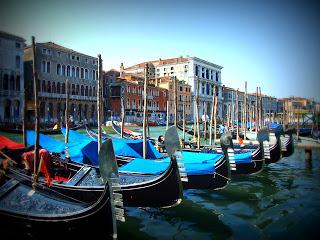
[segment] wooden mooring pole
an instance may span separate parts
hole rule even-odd
[[[197,148],[200,149],[200,134],[199,117],[199,108],[198,110],[199,102],[199,77],[197,77],[196,80],[196,97],[195,102],[196,106],[195,104],[196,117],[197,133],[198,134],[197,139]]]
[[[167,102],[166,115],[167,113],[166,120],[166,130],[168,130],[169,126],[169,101],[168,99]],[[169,99],[169,95],[168,98]]]
[[[125,116],[124,101],[123,97],[121,97],[121,138],[123,138],[124,132]],[[129,99],[126,100],[129,101]]]
[[[174,87],[173,85],[174,91],[174,126],[177,127],[178,117],[178,105],[177,98],[178,100],[177,91],[177,79],[175,75],[173,81],[174,85],[173,83]]]
[[[39,88],[38,84],[36,67],[37,63],[36,52],[36,47],[35,38],[36,37],[32,36],[32,42],[33,62],[33,74],[34,94],[34,99],[35,119],[35,137],[34,156],[34,164],[33,162],[34,167],[34,171],[32,175],[33,176],[33,180],[32,187],[33,185],[33,190],[35,190],[37,181],[37,165],[39,162],[39,114],[38,95],[38,88]]]
[[[244,101],[244,140],[246,140],[247,123],[247,81],[245,81],[245,86]]]
[[[236,102],[235,104],[236,108],[235,113],[236,111],[236,120],[237,126],[236,126],[237,128],[236,135],[237,141],[239,138],[239,109],[238,111],[239,107],[238,109],[239,104],[238,99],[238,88],[236,91]]]
[[[143,158],[146,158],[147,150],[147,132],[146,134],[147,128],[147,120],[148,114],[147,105],[147,97],[148,91],[147,93],[148,79],[148,63],[145,63],[145,71],[144,88],[144,106],[143,115],[144,119],[143,124]]]
[[[65,115],[65,122],[66,132],[65,139],[65,143],[68,143],[69,131],[69,122],[68,124],[69,118],[69,86],[68,77],[66,80],[65,90],[66,98]]]
[[[209,131],[209,144],[212,145],[212,130],[213,126],[214,114],[215,96],[216,94],[215,91],[215,86],[213,89],[212,103],[211,110],[210,128]],[[213,130],[216,131],[216,129]]]
[[[97,95],[97,112],[98,130],[98,154],[100,150],[102,143],[102,136],[101,138],[102,133],[101,129],[102,121],[102,108],[103,110],[102,103],[102,80],[103,82],[102,75],[102,59],[100,53],[98,56],[98,70]]]

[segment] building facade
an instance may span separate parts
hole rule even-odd
[[[142,123],[143,119],[143,100],[144,78],[141,76],[133,74],[123,74],[122,77],[116,78],[116,81],[112,82],[110,86],[111,91],[110,98],[111,108],[113,119],[120,120],[121,118],[121,97],[123,100],[124,105],[126,122],[131,122]],[[165,119],[166,113],[166,103],[168,94],[166,89],[160,88],[152,84],[148,84],[148,112],[149,122],[158,122]]]
[[[187,122],[189,122],[193,121],[192,112],[192,97],[191,86],[183,81],[177,81],[177,100],[178,108],[177,106],[178,116],[178,121],[182,121],[183,117],[183,106],[185,106],[185,117]],[[173,80],[168,77],[159,77],[161,78],[157,78],[157,82],[156,85],[161,88],[167,89],[168,93],[168,100],[169,106],[168,110],[169,116],[169,123],[173,123],[174,121],[174,110],[175,112],[174,103],[174,80]]]
[[[24,92],[24,73],[23,58],[25,41],[23,38],[4,32],[0,31],[0,122],[11,123],[21,123],[23,114]]]
[[[222,118],[222,94],[221,71],[223,67],[196,57],[177,57],[179,58],[161,59],[138,64],[124,69],[123,64],[120,69],[120,73],[128,73],[143,74],[145,63],[149,63],[149,74],[156,82],[158,78],[167,77],[176,77],[178,81],[183,81],[191,86],[192,98],[192,102],[196,102],[194,101],[196,94],[196,84],[199,80],[199,115],[204,114],[204,106],[206,106],[206,113],[211,116],[212,96],[215,88],[218,99],[218,105],[217,116]],[[194,117],[194,103],[192,107],[193,119]]]
[[[59,45],[52,42],[36,43],[36,70],[38,75],[40,122],[51,124],[55,122],[63,122],[65,118],[66,94],[66,79],[68,79],[69,85],[69,119],[76,123],[86,120],[90,123],[96,122],[97,115],[96,106],[96,100],[97,80],[98,74],[97,70],[98,59]],[[33,89],[32,64],[32,46],[27,46],[24,51],[25,71],[26,83],[29,89]],[[28,92],[29,105],[28,110],[32,110],[33,91]],[[32,112],[28,115],[32,116]]]

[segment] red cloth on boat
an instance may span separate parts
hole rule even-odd
[[[24,145],[22,144],[17,143],[8,138],[4,137],[5,136],[0,136],[0,150],[6,148],[11,150],[20,149],[24,148]]]
[[[51,185],[52,181],[52,179],[49,170],[51,166],[50,161],[50,156],[48,151],[44,149],[40,149],[39,152],[39,162],[42,158],[41,168],[40,166],[40,172],[44,174],[48,185]],[[32,172],[34,168],[34,151],[30,151],[22,154],[22,158],[28,165],[28,166]],[[40,163],[37,163],[37,167],[38,165]]]

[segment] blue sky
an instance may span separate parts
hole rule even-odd
[[[313,98],[320,102],[320,16],[318,3],[310,1],[274,1],[253,0],[195,1],[166,0],[158,1],[132,1],[126,0],[110,1],[106,0],[102,1],[93,0],[89,1],[36,1],[25,0],[21,1],[2,1],[0,9],[0,29],[24,37],[29,45],[32,34],[38,42],[52,41],[56,43],[93,56],[102,55],[104,62],[104,69],[119,68],[121,61],[126,66],[149,60],[182,56],[195,56],[223,66],[222,75],[222,82],[227,86],[244,90],[244,82],[248,80],[248,90],[254,92],[256,87],[260,86],[263,92],[276,97],[299,96]]]

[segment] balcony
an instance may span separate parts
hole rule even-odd
[[[60,99],[64,98],[64,99],[66,98],[66,94],[49,93],[45,92],[39,92],[39,97],[56,98]],[[83,96],[73,95],[69,95],[69,99],[74,100],[79,100],[92,101],[96,101],[97,99],[96,97],[90,96]]]

